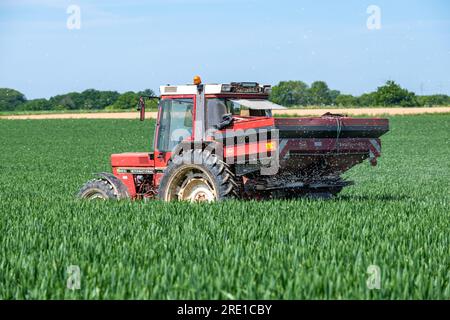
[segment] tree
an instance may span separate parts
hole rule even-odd
[[[114,104],[116,102],[120,95],[117,91],[100,91],[93,89],[89,89],[82,92],[81,94],[82,108],[85,109],[103,109],[107,106]]]
[[[119,97],[116,101],[111,107],[113,108],[111,109],[134,109],[137,107],[139,99],[140,96],[136,93],[132,91],[128,91],[120,95]]]
[[[375,94],[375,101],[377,105],[386,106],[391,106],[400,105],[406,107],[418,105],[416,97],[414,93],[402,88],[397,84],[393,81],[387,81],[385,85],[378,88]]]
[[[138,95],[141,96],[156,96],[153,90],[149,89],[145,89],[145,90],[137,92]]]
[[[117,92],[111,91],[100,91],[92,89],[88,89],[80,93],[76,92],[72,92],[65,94],[52,97],[49,101],[55,106],[60,106],[57,108],[70,109],[68,110],[81,109],[86,109],[90,110],[97,109],[102,109],[116,101],[119,95]]]
[[[63,108],[68,110],[83,109],[83,100],[81,94],[77,92],[71,92],[69,93],[55,96],[50,98],[50,103],[55,106],[60,106],[60,108]]]
[[[310,89],[309,88],[310,103],[313,105],[330,105],[332,101],[332,99],[328,85],[323,81],[316,81],[314,82],[313,82]]]
[[[0,111],[12,111],[14,110],[20,105],[26,101],[25,95],[16,90],[7,88],[0,88]]]
[[[331,103],[332,105],[336,105],[337,104],[336,100],[339,95],[340,95],[340,91],[338,90],[330,90],[329,94],[331,99]]]
[[[45,99],[32,99],[34,100],[29,100],[22,104],[17,107],[16,110],[27,111],[35,111],[50,110],[54,109],[54,107],[50,102],[49,100]]]
[[[430,107],[435,106],[445,106],[450,105],[450,98],[448,95],[438,94],[437,95],[421,96],[417,96],[417,100],[419,105],[422,106]]]
[[[346,106],[344,107],[352,106],[356,106],[357,104],[357,98],[354,97],[354,96],[347,94],[341,94],[337,96],[335,100],[335,104],[339,106]]]
[[[281,105],[287,106],[302,105],[309,105],[308,85],[301,81],[281,81],[280,83],[272,88],[272,91],[270,96],[270,100]]]
[[[59,109],[81,109],[96,110],[103,109],[107,106],[114,104],[120,95],[117,91],[100,91],[93,89],[88,89],[80,93],[76,92],[66,93],[68,94],[60,95],[55,96],[50,99],[51,103],[56,107],[57,105]]]
[[[373,92],[371,93],[365,93],[360,96],[356,98],[356,105],[365,107],[369,106],[373,106],[376,105],[375,93]]]

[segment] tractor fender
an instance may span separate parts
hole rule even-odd
[[[122,181],[112,174],[110,173],[104,172],[100,172],[102,173],[95,173],[94,175],[109,182],[112,186],[116,192],[117,194],[118,199],[125,199],[130,198],[129,194],[128,189]]]

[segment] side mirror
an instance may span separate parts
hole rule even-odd
[[[140,96],[142,97],[139,98],[138,111],[140,111],[140,121],[144,121],[145,117],[145,102],[144,97]]]

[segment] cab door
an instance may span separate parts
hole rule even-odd
[[[158,119],[155,132],[154,146],[155,154],[155,165],[156,169],[161,168],[165,168],[171,156],[172,152],[179,143],[183,141],[193,141],[195,106],[196,99],[195,95],[181,95],[179,96],[162,97],[159,106],[158,115]]]

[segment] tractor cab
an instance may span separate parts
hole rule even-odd
[[[251,127],[258,127],[258,119],[267,119],[259,125],[273,125],[272,110],[285,108],[268,101],[271,87],[267,85],[260,85],[255,82],[235,82],[227,84],[202,84],[200,78],[194,77],[194,84],[180,85],[175,86],[169,85],[161,86],[158,108],[158,112],[153,143],[153,152],[145,152],[114,154],[111,157],[113,172],[127,187],[131,197],[148,194],[148,185],[158,185],[165,169],[172,156],[173,151],[182,143],[189,142],[198,142],[214,140],[214,133],[221,130],[237,128],[245,128],[245,124],[251,120]],[[141,97],[139,104],[140,120],[145,120],[145,98],[158,98],[156,97]],[[147,181],[147,188],[142,184],[149,179],[153,181]]]
[[[197,82],[191,85],[170,86],[172,85],[160,86],[161,98],[158,115],[158,128],[155,141],[155,150],[163,151],[160,147],[165,147],[170,150],[181,141],[188,139],[199,141],[209,137],[207,131],[211,133],[214,129],[218,130],[231,126],[234,121],[243,121],[248,118],[261,117],[272,117],[272,110],[285,109],[285,107],[273,103],[268,100],[271,89],[270,85],[260,85],[255,82],[233,82],[229,84],[201,84],[200,80],[196,78]],[[163,143],[159,140],[166,141]]]

